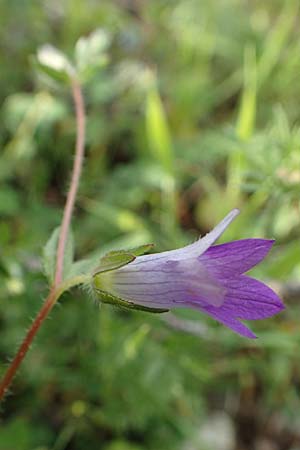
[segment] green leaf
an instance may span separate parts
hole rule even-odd
[[[173,175],[173,157],[174,159],[172,144],[166,116],[163,104],[155,85],[149,89],[146,101],[146,127],[149,146],[154,156],[166,173]]]
[[[33,66],[39,73],[39,71],[45,75],[46,75],[46,78],[59,83],[64,83],[64,84],[68,83],[70,79],[69,75],[65,72],[56,70],[48,66],[39,63],[37,59],[33,58],[32,61]]]
[[[293,30],[295,21],[295,17],[297,17],[298,2],[283,2],[282,12],[277,20],[270,29],[269,34],[266,38],[264,44],[263,52],[260,59],[258,67],[258,79],[260,88],[269,80],[273,70],[280,60],[280,55],[284,48]]]
[[[66,56],[59,50],[51,45],[47,44],[39,48],[34,63],[42,72],[55,81],[62,82],[67,82],[74,77],[75,73],[75,69]]]
[[[87,81],[94,74],[96,70],[106,65],[108,61],[108,57],[106,51],[109,45],[110,41],[110,36],[105,30],[101,29],[97,29],[87,37],[81,37],[77,42],[75,48],[75,57],[76,65],[78,70],[79,76],[82,81]]]
[[[61,227],[57,227],[53,232],[50,238],[46,244],[43,250],[43,265],[45,273],[48,279],[52,283],[54,280],[57,254],[57,250],[60,228]],[[67,279],[72,268],[74,256],[74,243],[73,236],[72,232],[69,232],[65,250],[63,265],[63,280]]]
[[[93,257],[84,259],[74,262],[70,268],[68,275],[70,277],[76,277],[76,276],[90,273],[90,274],[94,273],[95,270],[99,263],[99,257]]]
[[[131,262],[135,259],[135,255],[131,253],[124,251],[114,251],[110,252],[100,259],[100,261],[97,267],[94,272],[94,275],[100,273],[117,269]]]
[[[257,68],[255,48],[252,46],[246,46],[244,54],[244,84],[238,116],[237,120],[236,131],[238,137],[242,140],[246,140],[252,137],[255,124],[256,113],[257,79]],[[242,159],[243,155],[239,155],[238,159]],[[241,164],[238,160],[238,165]]]

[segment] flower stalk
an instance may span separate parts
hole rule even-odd
[[[54,285],[57,286],[61,283],[63,274],[63,263],[66,244],[75,202],[79,184],[80,177],[82,169],[84,153],[85,131],[85,110],[83,97],[80,85],[76,79],[72,79],[72,91],[76,112],[77,134],[75,156],[70,187],[67,197],[65,206],[58,244],[55,276]]]
[[[64,209],[63,216],[58,243],[54,281],[49,293],[26,335],[16,354],[3,377],[0,383],[0,402],[7,392],[19,367],[26,355],[38,331],[62,293],[68,288],[86,281],[87,276],[77,277],[68,281],[66,287],[63,281],[63,264],[66,245],[70,228],[71,220],[79,184],[82,168],[84,155],[85,133],[85,112],[84,101],[81,87],[77,79],[73,78],[71,81],[72,93],[75,108],[76,118],[76,140],[75,155],[70,185]]]

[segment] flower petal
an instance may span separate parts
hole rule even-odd
[[[225,313],[221,311],[214,313],[210,313],[209,315],[216,320],[234,331],[242,336],[252,339],[258,338],[257,337],[248,327],[238,320],[236,318],[229,316]]]
[[[256,320],[270,317],[284,309],[284,305],[274,291],[259,281],[251,278],[245,275],[242,275],[234,279],[232,278],[223,283],[227,290],[224,303],[219,309],[212,306],[207,306],[200,308],[205,312],[215,319],[229,327],[238,333],[248,337],[255,337],[251,331],[244,325],[240,323],[237,319]],[[197,307],[195,305],[190,307]]]
[[[243,239],[214,246],[209,248],[199,258],[211,273],[213,273],[219,277],[225,277],[234,276],[246,272],[263,260],[269,251],[275,240],[259,239]]]
[[[225,290],[215,277],[207,271],[204,265],[197,258],[185,259],[180,261],[174,260],[145,261],[139,265],[139,257],[136,260],[108,275],[111,283],[109,290],[122,299],[146,306],[157,307],[184,307],[193,302],[203,306],[208,305],[220,306],[223,302],[225,298]],[[105,273],[101,275],[104,285],[106,282]]]
[[[211,231],[202,238],[198,239],[197,241],[182,248],[163,252],[161,253],[155,253],[150,255],[146,255],[138,257],[135,263],[138,264],[145,262],[154,261],[158,262],[162,260],[182,260],[182,259],[198,257],[208,249],[222,234],[239,213],[239,209],[234,209]]]
[[[233,220],[239,215],[240,211],[237,209],[233,209],[213,230],[208,233],[202,238],[196,242],[190,245],[183,248],[187,253],[189,257],[195,256],[199,256],[205,252],[223,233]]]
[[[219,309],[237,318],[249,320],[256,320],[270,317],[278,313],[285,308],[284,307],[283,303],[274,291],[263,283],[246,275],[242,275],[237,278],[228,280],[228,282],[223,284],[227,289],[224,303]],[[206,310],[208,313],[208,309],[213,307],[207,307]]]

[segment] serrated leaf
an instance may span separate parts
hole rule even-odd
[[[94,272],[94,276],[100,273],[117,269],[131,262],[135,259],[135,255],[131,253],[124,251],[112,251],[101,258],[99,263],[97,267]]]
[[[57,250],[60,228],[61,227],[57,227],[53,232],[50,238],[46,244],[43,250],[43,265],[45,273],[48,279],[52,283],[54,280],[57,254]],[[69,232],[65,250],[63,265],[63,280],[67,279],[72,268],[74,256],[74,243],[73,236],[72,232]]]

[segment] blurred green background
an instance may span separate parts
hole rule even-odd
[[[252,273],[282,293],[288,309],[277,318],[249,324],[260,338],[251,343],[196,312],[184,311],[166,323],[161,316],[137,312],[127,312],[99,305],[80,289],[65,294],[44,325],[24,363],[1,410],[0,450],[176,450],[300,450],[299,284],[300,268],[299,221],[300,177],[300,46],[298,1],[212,0],[118,0],[47,0],[37,1],[2,0],[0,4],[0,88],[1,104],[0,137],[1,143],[0,166],[0,374],[4,371],[47,292],[48,284],[41,267],[41,251],[54,228],[60,223],[72,163],[76,131],[72,99],[66,87],[39,75],[31,62],[39,47],[49,42],[73,59],[75,42],[98,29],[102,48],[101,64],[94,66],[84,85],[87,114],[86,157],[73,225],[77,259],[110,248],[128,248],[151,241],[158,251],[179,247],[210,230],[233,206],[243,211],[221,240],[255,237],[276,238],[276,245],[267,259]]]

